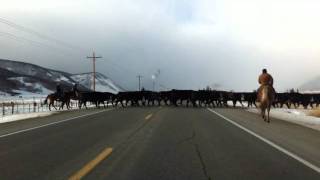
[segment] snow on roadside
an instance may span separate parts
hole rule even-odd
[[[310,112],[310,110],[298,109],[294,109],[276,108],[272,108],[270,112],[270,116],[277,119],[284,120],[289,122],[294,123],[320,131],[320,118],[315,117],[308,115]],[[250,108],[246,110],[253,113],[255,113],[260,114],[260,113],[259,109],[254,108]]]
[[[15,121],[23,120],[33,118],[49,116],[53,114],[57,113],[57,111],[50,111],[52,112],[48,111],[50,112],[38,112],[34,113],[18,114],[10,115],[1,117],[0,120],[0,124],[3,123],[5,123]]]

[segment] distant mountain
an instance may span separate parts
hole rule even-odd
[[[302,91],[318,92],[320,91],[320,76],[319,76],[315,78],[310,80],[311,81],[308,81],[301,86],[300,87],[299,89]]]
[[[62,87],[66,90],[71,89],[74,83],[79,83],[79,89],[89,91],[91,88],[92,73],[75,74],[71,74],[66,72],[49,69],[36,65],[28,63],[15,61],[7,60],[0,59],[0,94],[21,95],[32,94],[36,95],[38,94],[43,95],[51,93],[55,91],[56,84],[60,83]],[[97,72],[96,89],[97,91],[101,91],[110,92],[116,93],[123,89],[119,86],[118,86],[111,80],[102,74]]]
[[[104,75],[100,73],[97,72],[96,75],[96,91],[116,93],[120,91],[123,91],[123,88],[116,84],[110,79]],[[82,73],[80,74],[74,74],[70,76],[73,80],[86,87],[89,88],[93,86],[92,77],[92,73]]]

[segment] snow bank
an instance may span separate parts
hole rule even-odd
[[[272,108],[270,112],[270,116],[278,119],[283,120],[294,123],[320,131],[320,118],[314,117],[309,115],[309,114],[311,111],[312,110],[298,109],[294,109],[276,108]],[[259,109],[253,108],[248,108],[247,111],[260,114],[260,113]]]
[[[56,112],[38,112],[36,113],[19,114],[10,115],[6,116],[0,118],[0,123],[5,123],[9,122],[22,120],[32,118],[43,117],[51,115],[55,113],[58,113]]]

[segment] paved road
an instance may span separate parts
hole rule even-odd
[[[148,179],[194,179],[198,180],[207,179],[320,179],[319,169],[320,165],[320,132],[273,118],[271,124],[266,124],[256,115],[240,109],[218,109],[210,110],[203,108],[191,108],[154,107],[150,108],[105,109],[65,112],[48,117],[3,124],[0,127],[0,179],[67,179],[76,175],[83,176],[83,179],[135,179],[139,180]]]

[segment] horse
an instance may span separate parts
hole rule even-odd
[[[269,117],[271,105],[272,105],[275,98],[275,94],[274,90],[271,86],[267,85],[265,85],[261,87],[260,92],[260,106],[262,118],[265,120],[263,121],[270,123],[270,117]],[[267,114],[266,116],[266,112],[267,110]]]
[[[59,106],[59,111],[61,108],[62,110],[65,104],[68,110],[69,110],[71,106],[70,107],[70,103],[71,99],[76,100],[78,99],[77,95],[75,91],[67,91],[69,92],[64,92],[63,96],[59,99],[62,102],[60,108]]]
[[[54,101],[58,101],[59,98],[56,93],[51,93],[53,94],[49,94],[44,101],[44,104],[48,104],[49,105],[49,109],[51,112],[51,106],[55,108],[57,111],[57,109],[54,105]],[[48,102],[49,99],[49,104]]]

